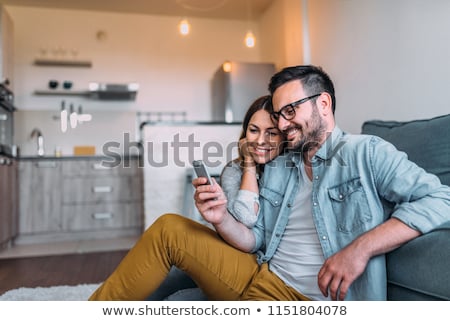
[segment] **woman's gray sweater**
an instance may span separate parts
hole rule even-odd
[[[241,190],[240,187],[243,173],[238,161],[235,160],[228,163],[223,170],[221,176],[221,186],[228,200],[227,207],[229,213],[239,221],[250,228],[255,225],[259,211],[259,194],[246,190]],[[257,205],[258,210],[255,214],[255,204]]]

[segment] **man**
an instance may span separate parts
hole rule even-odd
[[[290,152],[280,156],[266,165],[260,186],[260,212],[255,226],[251,230],[237,220],[227,211],[225,195],[218,184],[206,185],[206,178],[194,179],[196,206],[206,221],[214,225],[215,231],[179,215],[163,214],[143,235],[114,272],[89,299],[94,300],[141,300],[153,293],[164,280],[172,266],[176,266],[187,273],[210,299],[221,300],[386,300],[386,271],[384,254],[450,220],[450,187],[442,185],[436,176],[426,173],[390,144],[375,136],[345,134],[334,124],[335,96],[333,84],[326,73],[316,66],[297,66],[284,69],[272,77],[269,87],[272,97],[273,109],[271,116],[286,137]]]
[[[258,264],[268,263],[269,269],[288,285],[309,298],[317,299],[386,300],[386,274],[384,254],[443,223],[450,220],[450,188],[440,184],[438,177],[425,172],[407,159],[406,155],[398,151],[390,144],[377,137],[345,134],[336,126],[334,117],[335,103],[334,87],[328,75],[320,68],[313,66],[287,67],[273,76],[269,88],[272,95],[273,108],[272,117],[287,138],[290,153],[279,157],[271,164],[266,166],[261,189],[261,215],[256,227],[251,232],[241,228],[226,215],[211,217],[218,232],[227,242],[244,251],[258,252]],[[200,201],[198,206],[208,218],[209,212],[204,210]]]

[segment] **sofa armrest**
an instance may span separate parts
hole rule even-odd
[[[387,264],[388,282],[390,286],[399,287],[403,289],[402,291],[388,291],[388,300],[426,300],[430,299],[439,300],[450,300],[450,222],[446,222],[432,231],[411,241],[387,255]]]

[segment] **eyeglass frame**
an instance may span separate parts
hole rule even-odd
[[[271,119],[275,122],[278,122],[280,118],[280,115],[286,120],[288,121],[293,119],[296,115],[296,108],[297,108],[302,104],[314,98],[315,98],[319,97],[322,93],[318,94],[306,97],[286,105],[281,108],[278,112],[272,111],[270,114]],[[288,109],[289,108],[293,113],[292,117],[284,115],[284,111]]]

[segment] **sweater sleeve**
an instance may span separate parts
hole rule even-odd
[[[259,194],[249,191],[240,189],[242,174],[242,172],[238,164],[234,162],[230,162],[224,169],[221,176],[221,185],[227,198],[228,202],[227,208],[229,213],[237,220],[241,222],[245,225],[250,228],[255,225],[259,211]],[[258,212],[255,214],[255,203],[258,208]]]

